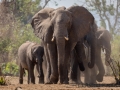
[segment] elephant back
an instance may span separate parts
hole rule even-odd
[[[86,35],[87,35],[87,34],[90,30],[94,30],[89,27],[93,26],[94,22],[94,18],[92,14],[85,8],[81,6],[71,6],[71,7],[67,9],[67,10],[71,12],[72,16],[72,25],[71,30],[72,28],[71,32],[72,31],[71,33],[73,34],[70,34],[75,36],[70,36],[73,38],[70,38],[74,40],[72,41],[76,41],[77,39],[77,41],[82,38]]]
[[[80,21],[86,21],[93,24],[93,22],[92,22],[94,19],[93,15],[85,8],[81,6],[71,6],[71,7],[67,9],[69,11],[73,13],[73,15],[71,15],[75,18],[73,19],[78,19],[78,18],[82,20]]]

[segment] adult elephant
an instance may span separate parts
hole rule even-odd
[[[101,52],[102,50],[105,51],[105,64],[108,65],[108,64],[106,63],[111,61],[110,54],[111,56],[111,45],[110,43],[111,39],[111,35],[108,30],[104,30],[98,29],[96,32],[96,43],[97,41],[96,50],[96,55],[95,66],[91,69],[88,68],[87,63],[89,62],[90,56],[90,50],[89,43],[90,39],[89,41],[89,37],[90,36],[86,37],[86,42],[88,43],[84,43],[85,47],[84,48],[86,49],[83,49],[83,57],[81,58],[86,59],[83,62],[85,67],[84,76],[85,76],[84,83],[90,84],[94,84],[98,82],[95,81],[101,82],[103,81],[103,77],[105,73],[105,71],[101,57]],[[71,83],[75,83],[78,80],[80,80],[79,83],[81,80],[79,79],[81,78],[76,75],[80,75],[77,71],[78,66],[77,61],[75,62],[73,62],[73,66],[71,71],[74,71],[70,73],[71,81]],[[77,59],[77,57],[76,56],[72,57],[73,60],[72,61],[74,60],[75,61],[74,59]]]
[[[50,8],[46,8],[41,10],[36,14],[33,16],[31,24],[34,30],[35,35],[39,37],[41,39],[44,44],[45,55],[47,62],[47,72],[45,80],[45,83],[50,83],[50,81],[53,83],[57,83],[58,80],[58,83],[67,83],[65,82],[64,82],[68,76],[68,71],[67,71],[69,67],[66,66],[69,66],[69,59],[71,51],[76,47],[77,48],[78,48],[80,43],[81,43],[81,38],[83,38],[90,30],[93,34],[93,42],[91,46],[92,51],[91,56],[91,62],[88,63],[88,67],[91,68],[94,66],[95,56],[95,41],[94,36],[95,38],[95,32],[93,28],[94,20],[94,18],[92,14],[85,8],[81,6],[73,6],[67,9],[65,7],[61,7],[56,9]],[[79,61],[78,61],[80,65],[78,66],[82,66],[82,62],[79,58]],[[80,50],[78,49],[77,53],[79,57]],[[84,70],[84,66],[79,69]],[[59,74],[59,78],[58,76]]]
[[[39,71],[40,78],[39,83],[43,83],[45,81],[40,81],[42,77],[43,79],[44,77],[42,67],[43,57],[44,51],[43,47],[42,47],[38,44],[28,41],[24,43],[19,47],[18,52],[18,59],[17,64],[18,62],[20,72],[19,81],[20,84],[23,84],[23,75],[25,72],[26,69],[28,72],[28,84],[31,83],[35,84],[34,70],[34,66],[37,65],[38,68],[37,68]]]

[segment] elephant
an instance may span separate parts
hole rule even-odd
[[[88,43],[89,41],[90,40],[86,38],[86,39],[83,45],[83,58],[82,56],[83,60],[84,58],[83,63],[85,67],[84,75],[85,79],[84,77],[84,83],[89,84],[95,84],[98,82],[96,81],[101,82],[103,81],[103,76],[105,75],[105,71],[101,57],[101,52],[102,54],[101,50],[105,50],[105,63],[108,67],[108,63],[106,62],[109,62],[110,64],[111,60],[110,56],[111,54],[111,45],[110,43],[111,39],[111,35],[108,30],[97,29],[96,34],[96,55],[95,66],[93,68],[89,69],[87,65],[87,62],[89,62],[90,56],[90,48]],[[71,83],[81,82],[79,75],[80,76],[78,69],[78,64],[77,64],[78,62],[73,59],[77,59],[77,56],[72,56],[73,61],[72,59],[73,62],[74,60],[73,64],[73,68],[72,66],[71,71],[74,71],[70,73],[71,81]]]
[[[42,66],[44,52],[44,48],[41,46],[39,46],[41,45],[33,42],[27,41],[21,45],[18,50],[18,58],[17,62],[19,66],[20,75],[19,78],[19,83],[22,84],[23,84],[23,75],[25,72],[26,69],[28,72],[28,84],[33,83],[31,84],[35,84],[34,68],[35,64],[36,65],[39,72],[39,83],[44,83],[43,77],[44,78]]]
[[[92,51],[91,56],[91,60],[88,64],[88,67],[91,68],[94,66],[95,58],[95,48],[94,48],[96,44],[95,43],[96,43],[94,37],[95,37],[95,31],[93,28],[94,20],[95,20],[92,14],[85,8],[81,6],[72,6],[66,9],[65,7],[60,7],[56,9],[50,8],[45,8],[41,10],[32,17],[31,25],[34,31],[35,35],[39,38],[40,38],[44,45],[44,49],[45,55],[47,62],[47,72],[45,76],[45,83],[57,83],[61,84],[63,83],[67,83],[66,79],[68,78],[68,74],[70,63],[70,55],[71,51],[75,48],[78,48],[77,53],[78,55],[79,57],[81,52],[78,47],[80,46],[78,45],[82,42],[81,39],[87,34],[91,31],[93,34],[93,38],[94,40],[92,40],[94,43],[92,43],[91,47]],[[78,59],[80,70],[84,71],[84,67],[81,59]]]

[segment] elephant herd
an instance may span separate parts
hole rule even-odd
[[[38,73],[39,83],[52,84],[56,84],[56,83],[60,84],[77,83],[81,83],[80,76],[81,71],[84,72],[85,80],[84,78],[84,83],[92,84],[103,81],[103,77],[105,73],[105,71],[101,58],[101,50],[105,50],[105,60],[107,65],[107,61],[110,61],[111,47],[110,43],[111,37],[111,36],[108,30],[102,30],[98,29],[93,16],[87,9],[82,6],[72,6],[68,8],[62,7],[60,7],[56,9],[50,8],[45,8],[41,10],[32,17],[31,25],[33,29],[34,34],[40,39],[41,43],[39,44],[38,44],[28,41],[24,43],[19,47],[18,52],[18,58],[19,56],[18,62],[20,71],[19,82],[21,85],[23,82],[23,75],[27,69],[28,73],[28,83],[32,83],[35,84],[35,78],[34,71],[35,69]]]

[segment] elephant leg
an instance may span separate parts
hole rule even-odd
[[[91,69],[90,70],[91,74],[90,75],[90,80],[89,84],[96,84],[98,82],[96,82],[97,70],[96,63],[95,66]]]
[[[65,78],[64,76],[64,82],[62,83],[68,84],[68,81],[72,80],[70,75],[69,79],[68,77],[68,71],[70,73],[71,72],[70,69],[71,71],[70,66],[70,58],[71,50],[72,52],[76,44],[76,43],[71,44],[69,43],[68,43],[67,43],[66,47],[67,46],[65,50],[65,54],[64,67],[64,74]]]
[[[77,73],[78,71],[77,76],[77,83],[82,84],[83,84],[82,80],[81,79],[81,73],[78,67],[77,71],[78,69]]]
[[[96,63],[98,70],[98,74],[96,78],[98,82],[102,82],[103,80],[103,76],[105,75],[105,71],[102,60],[101,61],[101,57],[96,57],[98,58],[96,62]]]
[[[84,47],[82,43],[82,42],[79,41],[76,45],[75,47],[76,55],[76,59],[78,63],[78,65],[81,71],[84,71],[85,69],[83,63],[84,60],[86,59],[85,54]]]
[[[34,83],[35,85],[35,81],[34,70],[34,65],[36,64],[32,64],[34,63],[30,61],[30,64],[28,68],[28,74],[29,76],[27,77],[31,79],[29,79],[33,85]]]
[[[35,69],[36,67],[35,71],[36,69],[39,74],[38,77],[39,77],[39,82],[37,83],[43,84],[44,82],[44,77],[42,65],[40,65],[40,73],[39,73],[39,69],[38,65],[35,65]]]
[[[57,59],[57,54],[56,45],[54,44],[55,45],[51,44],[48,44],[48,49],[49,47],[48,52],[48,53],[50,57],[51,71],[50,80],[51,82],[56,84],[58,81],[58,72]]]
[[[75,52],[75,50],[73,50],[71,54],[71,64],[69,76],[69,83],[71,84],[75,84],[79,82],[77,82],[78,68],[78,63],[76,59]]]
[[[45,78],[45,84],[50,84],[51,83],[50,80],[51,69],[49,56],[48,51],[47,44],[44,43],[44,49],[45,59],[47,64],[47,68]]]
[[[30,74],[29,70],[27,70],[28,72],[28,84],[30,84]]]
[[[23,84],[23,78],[24,70],[21,65],[20,63],[19,68],[20,74],[19,79],[19,83],[22,84]]]
[[[89,84],[90,80],[90,76],[91,72],[90,74],[90,69],[89,69],[86,61],[84,61],[85,70],[84,73],[84,82],[85,84]]]

